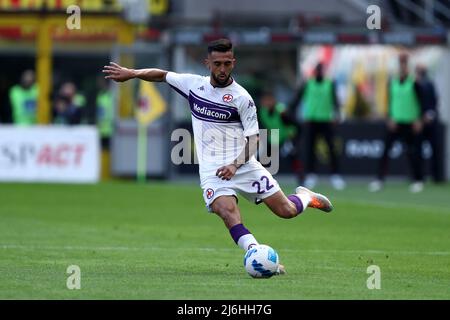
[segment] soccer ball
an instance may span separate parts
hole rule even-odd
[[[255,278],[269,278],[275,274],[278,270],[279,264],[279,258],[277,253],[274,249],[269,246],[260,244],[252,247],[246,253],[244,257],[244,266],[249,275]]]

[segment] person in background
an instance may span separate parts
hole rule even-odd
[[[409,73],[408,62],[409,58],[407,54],[403,53],[399,55],[400,74],[389,82],[388,97],[387,132],[384,141],[384,151],[379,163],[376,180],[372,181],[369,185],[369,191],[374,192],[380,191],[384,187],[384,182],[388,169],[389,152],[395,140],[401,139],[407,146],[408,152],[408,156],[413,175],[410,187],[410,191],[414,193],[421,192],[423,188],[422,155],[421,149],[423,124],[422,123],[423,107],[420,102],[420,92],[419,85]]]
[[[300,126],[293,119],[288,113],[287,106],[282,103],[277,101],[272,91],[266,90],[262,93],[258,115],[260,124],[264,129],[268,129],[268,143],[271,145],[276,144],[280,152],[280,156],[289,158],[292,165],[292,171],[296,174],[298,182],[303,181],[302,170],[302,164],[299,158],[299,149],[298,145],[299,141]],[[271,130],[278,129],[279,138],[275,141],[271,134]],[[269,145],[267,150],[272,150]]]
[[[83,123],[83,110],[85,103],[85,99],[82,95],[77,93],[77,90],[75,84],[71,82],[65,82],[61,87],[55,100],[54,110],[53,115],[53,122],[57,124],[74,125]]]
[[[103,150],[109,150],[114,126],[114,110],[112,94],[109,88],[109,83],[102,77],[97,77],[97,85],[99,89],[96,99],[96,121],[97,127],[99,131],[101,139],[101,145]]]
[[[26,126],[37,124],[37,110],[38,88],[35,82],[35,73],[31,70],[27,70],[22,73],[20,84],[15,85],[10,89],[9,96],[12,109],[12,113],[13,123],[17,125]]]
[[[427,68],[423,65],[416,65],[416,79],[419,89],[419,98],[420,102],[423,107],[423,113],[422,120],[424,125],[423,130],[423,139],[429,142],[432,152],[430,162],[431,175],[434,182],[437,183],[443,182],[443,172],[442,172],[439,160],[441,156],[442,151],[438,142],[439,116],[437,106],[438,98],[436,92],[435,86],[428,76]]]
[[[298,91],[290,105],[290,110],[294,110],[302,99],[303,101],[303,118],[305,123],[306,145],[306,177],[304,185],[308,188],[314,188],[318,179],[315,170],[317,160],[316,153],[316,143],[319,136],[323,137],[328,147],[331,167],[331,174],[330,181],[333,187],[338,190],[344,189],[346,184],[340,173],[337,154],[334,144],[335,136],[335,127],[340,118],[340,109],[336,94],[335,84],[332,80],[325,77],[324,72],[324,67],[322,63],[318,63],[315,68],[314,74]]]
[[[78,108],[84,108],[86,104],[86,100],[84,96],[80,93],[79,93],[77,88],[75,84],[71,81],[63,83],[59,91],[59,94],[69,100],[71,104]]]

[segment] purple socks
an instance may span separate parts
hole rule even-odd
[[[303,205],[301,201],[297,196],[293,195],[289,195],[287,198],[292,202],[295,204],[297,210],[297,214],[299,214],[304,211],[302,210],[304,209]]]
[[[229,233],[230,231],[231,236],[237,245],[240,237],[247,234],[251,234],[251,232],[247,229],[245,228],[243,224],[238,224],[230,228]]]

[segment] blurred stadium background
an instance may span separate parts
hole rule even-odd
[[[49,261],[65,266],[68,259],[60,238],[74,250],[85,248],[88,238],[102,255],[114,250],[122,265],[135,258],[133,249],[122,256],[127,246],[132,247],[147,241],[138,224],[153,224],[151,218],[141,220],[139,214],[183,212],[194,215],[196,223],[206,226],[212,220],[195,212],[204,210],[198,182],[197,166],[192,164],[174,164],[170,159],[172,149],[177,142],[170,138],[174,129],[181,128],[191,131],[190,112],[183,98],[164,84],[144,84],[136,80],[119,85],[103,81],[102,67],[112,61],[134,68],[154,67],[182,72],[208,74],[202,62],[206,54],[205,43],[216,38],[228,37],[234,42],[237,61],[234,77],[253,95],[257,103],[265,89],[272,88],[278,102],[288,103],[300,82],[310,75],[317,61],[325,62],[327,75],[335,80],[344,121],[338,125],[338,152],[343,175],[349,180],[349,190],[340,194],[324,187],[350,215],[348,222],[358,218],[357,212],[368,210],[389,222],[399,238],[376,247],[375,238],[358,238],[365,247],[378,249],[369,254],[383,256],[384,249],[404,250],[424,263],[431,281],[415,288],[415,294],[409,294],[406,284],[398,280],[403,291],[391,291],[375,298],[421,298],[420,291],[427,297],[450,298],[439,280],[449,281],[448,266],[448,184],[430,186],[421,199],[405,193],[401,187],[381,196],[381,206],[376,210],[376,196],[366,195],[366,184],[375,174],[377,162],[382,153],[387,105],[387,85],[389,77],[398,73],[397,55],[406,50],[411,56],[411,68],[418,64],[426,64],[439,96],[439,176],[445,182],[450,176],[450,89],[450,0],[277,0],[127,0],[0,0],[0,190],[0,220],[4,221],[0,239],[5,275],[11,275],[0,290],[2,297],[71,297],[66,293],[57,293],[46,287],[41,296],[37,289],[21,287],[16,273],[22,266],[13,256],[21,253],[35,263],[36,279],[44,281],[54,272]],[[187,249],[188,245],[201,246],[203,242],[196,238],[183,239],[183,228],[196,230],[184,216],[172,230],[169,220],[159,221],[147,231],[161,237],[153,242],[163,247],[168,243],[187,241],[180,247],[196,257],[195,249]],[[26,70],[35,71],[35,94],[27,97],[27,109],[35,111],[35,118],[20,124],[15,118],[11,96],[12,88],[20,83]],[[98,289],[86,297],[190,298],[186,290],[202,281],[200,274],[179,291],[165,292],[165,286],[176,278],[163,278],[158,288],[161,295],[144,291],[128,296],[108,294],[100,279]],[[402,227],[407,224],[411,231],[421,233],[421,218],[430,213],[427,232],[420,234],[430,246],[437,270],[420,259],[428,248],[406,243],[413,233],[406,233]],[[391,155],[390,175],[403,180],[409,172],[402,147],[398,144]],[[369,30],[366,26],[368,6],[374,4],[381,8],[381,30]],[[282,158],[278,177],[292,188],[295,182],[288,159]],[[211,244],[228,248],[233,246],[223,231],[223,238],[214,238],[215,232],[200,228],[199,236],[213,237]],[[267,239],[279,247],[285,245],[267,226],[274,222],[265,217],[259,228],[268,232]],[[319,174],[327,174],[328,152],[319,148]],[[164,193],[176,194],[178,188],[187,197],[174,207]],[[319,241],[333,234],[333,223],[329,223],[313,238]],[[141,190],[128,183],[135,178],[150,181],[152,188]],[[344,243],[327,249],[359,250],[351,240],[344,237]],[[70,29],[76,21],[71,5],[77,5],[81,10],[80,28]],[[300,253],[301,259],[319,267],[321,258]],[[134,271],[147,275],[143,256],[139,256]],[[316,298],[327,297],[327,291],[314,291],[311,279],[309,297]],[[76,256],[94,270],[100,266],[88,256]],[[351,200],[352,193],[373,202],[367,206]],[[218,271],[229,276],[231,271],[223,266],[225,262],[217,257]],[[72,240],[55,230],[64,226],[74,233]],[[313,253],[318,243],[303,238],[306,249]],[[92,233],[96,222],[106,238],[96,238]],[[375,297],[350,290],[344,297]],[[58,224],[65,219],[59,215],[64,215],[80,229]],[[358,230],[334,219],[335,226],[349,228],[347,235]],[[402,215],[412,211],[414,224],[410,226]],[[90,186],[66,186],[73,183],[97,183],[100,189]],[[64,109],[68,98],[75,102],[76,110]],[[60,248],[61,255],[52,257],[43,252]],[[425,159],[430,159],[430,147],[424,142],[423,153]],[[280,298],[301,298],[284,290]],[[324,259],[334,264],[339,255],[333,254]],[[398,210],[402,218],[395,222],[390,215]],[[193,298],[210,297],[199,289]],[[224,256],[229,260],[237,257],[224,249]],[[48,261],[42,261],[32,253],[41,252]],[[96,192],[104,197],[95,201],[90,197]],[[118,204],[118,198],[129,196],[131,200]],[[338,267],[352,265],[346,260],[338,262]],[[222,230],[219,221],[214,221],[214,230]],[[202,262],[200,269],[205,272],[211,267]],[[135,221],[123,229],[127,217]],[[200,259],[209,256],[209,252],[199,252]],[[399,265],[415,264],[406,258]],[[188,266],[181,265],[179,272],[188,272]],[[158,231],[158,227],[167,228],[168,235]],[[249,217],[254,224],[257,231],[259,221]],[[329,297],[342,297],[335,290]],[[231,289],[223,297],[234,297]],[[147,206],[135,194],[149,201]],[[144,139],[138,140],[139,132],[144,132]],[[115,236],[117,229],[122,230],[122,236]],[[433,204],[432,210],[425,208],[425,204]],[[258,289],[247,283],[249,291]],[[153,203],[158,204],[158,209],[149,208]],[[353,279],[350,272],[343,279]],[[267,293],[257,297],[272,298]],[[64,183],[60,188],[51,182]],[[360,279],[365,282],[364,268]],[[111,243],[119,248],[109,250]],[[305,225],[314,225],[315,218]],[[166,199],[167,206],[158,199]],[[249,298],[242,293],[238,298]],[[247,211],[257,210],[246,206]]]
[[[450,165],[448,132],[446,126],[450,119],[448,87],[450,83],[448,31],[450,11],[448,1],[321,1],[319,5],[304,1],[230,1],[225,5],[217,1],[174,1],[165,0],[143,1],[49,1],[3,0],[0,4],[0,48],[2,72],[0,76],[0,122],[6,125],[14,122],[10,96],[10,89],[19,83],[23,72],[28,69],[35,70],[39,93],[36,98],[36,124],[51,125],[59,122],[55,115],[61,91],[70,83],[75,85],[74,93],[79,99],[80,114],[74,123],[99,127],[100,135],[111,142],[103,141],[103,157],[88,164],[102,169],[101,176],[91,169],[89,181],[113,177],[133,177],[137,169],[137,128],[139,119],[148,126],[148,153],[146,171],[148,177],[175,179],[181,175],[196,175],[196,165],[173,165],[170,161],[170,151],[175,142],[170,142],[170,135],[174,128],[190,128],[190,113],[181,97],[163,85],[142,85],[137,81],[118,86],[100,81],[102,66],[113,60],[134,68],[157,67],[184,72],[207,73],[202,61],[205,55],[204,45],[210,40],[225,35],[235,42],[238,61],[235,76],[258,101],[265,88],[272,88],[278,101],[288,103],[294,94],[297,84],[310,74],[317,61],[325,61],[328,75],[336,81],[339,100],[345,120],[340,126],[339,151],[343,174],[366,176],[374,174],[376,159],[381,156],[383,131],[382,122],[387,110],[386,85],[389,77],[396,74],[398,66],[396,56],[401,49],[411,53],[411,67],[419,63],[426,65],[438,91],[441,128],[438,142],[443,147],[439,160],[442,179],[448,179]],[[17,141],[15,147],[3,141],[2,161],[9,169],[1,171],[0,180],[15,180],[11,169],[24,179],[23,166],[33,166],[33,157],[17,161],[27,154],[26,146]],[[365,23],[369,15],[366,10],[371,3],[381,7],[382,30],[368,30]],[[67,29],[66,20],[72,15],[65,10],[74,3],[81,8],[81,29]],[[392,156],[391,174],[404,176],[407,172],[401,149]],[[282,159],[281,174],[289,174],[291,169]],[[429,159],[430,152],[425,143],[424,156]],[[319,161],[326,162],[326,152],[322,152]],[[319,168],[319,172],[326,173],[326,168]],[[81,160],[81,170],[86,168]]]

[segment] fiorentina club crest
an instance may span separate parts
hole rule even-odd
[[[211,199],[212,198],[214,194],[214,190],[210,188],[209,187],[206,191],[206,195],[207,199]]]
[[[233,96],[230,94],[225,94],[222,98],[222,99],[224,102],[228,102],[228,103],[232,101],[233,100]]]

